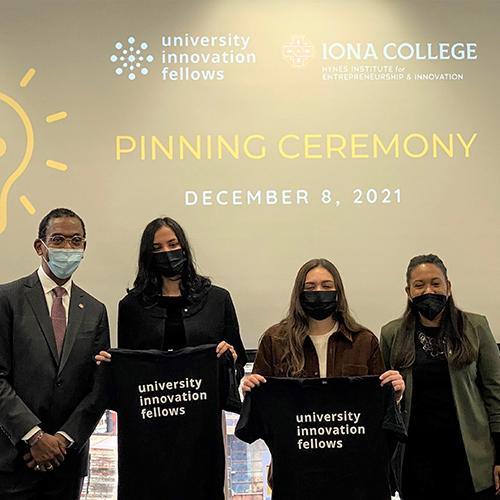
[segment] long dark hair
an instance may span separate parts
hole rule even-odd
[[[476,360],[478,353],[464,332],[464,313],[455,305],[451,292],[446,303],[441,321],[441,330],[439,334],[440,338],[446,338],[447,344],[446,356],[451,364],[458,368],[462,367]],[[391,356],[391,365],[396,369],[403,369],[411,367],[415,361],[415,350],[414,335],[419,320],[418,313],[414,308],[409,298],[403,315],[401,329],[395,340],[394,346]],[[414,256],[410,261],[406,273],[406,283],[409,288],[412,272],[418,266],[424,264],[433,264],[441,270],[446,280],[448,281],[448,273],[443,261],[437,255],[431,254]]]
[[[146,227],[143,232],[141,239],[138,261],[138,269],[132,292],[140,295],[146,303],[154,303],[157,296],[161,294],[162,290],[162,276],[155,268],[153,264],[153,249],[154,237],[157,231],[164,226],[168,227],[174,232],[185,255],[186,261],[181,277],[180,287],[183,294],[189,301],[195,301],[197,296],[210,286],[210,279],[197,273],[196,267],[191,249],[186,234],[180,225],[173,219],[169,217],[153,219]]]
[[[284,332],[284,354],[280,361],[288,376],[300,376],[304,368],[305,360],[303,347],[309,326],[309,318],[304,311],[300,302],[300,295],[303,291],[307,273],[318,266],[327,270],[333,277],[338,298],[338,304],[337,309],[333,316],[338,322],[350,332],[354,334],[367,329],[357,323],[350,313],[341,276],[334,264],[323,258],[308,260],[298,271],[292,291],[288,314],[281,322]]]

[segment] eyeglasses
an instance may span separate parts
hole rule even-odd
[[[66,244],[66,242],[69,242],[72,248],[82,248],[86,240],[82,236],[65,237],[61,235],[55,235],[48,238],[47,239],[48,244],[53,247],[60,248],[64,247]]]

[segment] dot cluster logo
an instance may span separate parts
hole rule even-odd
[[[314,55],[314,45],[306,39],[304,35],[299,36],[293,36],[289,42],[284,44],[282,48],[282,56],[292,67],[299,68],[303,68],[306,64]]]
[[[127,42],[123,43],[119,41],[115,43],[116,52],[110,56],[110,61],[116,65],[115,70],[115,74],[119,76],[126,75],[129,80],[134,80],[141,75],[146,76],[149,72],[148,66],[154,59],[153,55],[148,52],[149,46],[147,42],[136,43],[135,36],[129,36]]]

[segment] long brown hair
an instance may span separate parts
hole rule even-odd
[[[280,361],[285,373],[289,376],[301,376],[305,365],[304,348],[304,342],[307,336],[309,325],[309,318],[304,311],[300,302],[300,296],[303,291],[308,272],[317,267],[321,267],[327,270],[333,277],[338,298],[338,305],[333,317],[344,327],[353,334],[367,329],[355,321],[350,313],[341,277],[339,271],[329,260],[322,258],[309,260],[298,271],[292,291],[289,309],[286,318],[282,320],[280,324],[283,330],[284,353]]]
[[[441,321],[441,329],[439,336],[447,340],[446,356],[450,363],[455,367],[459,368],[471,363],[477,359],[478,353],[464,332],[464,313],[455,304],[451,292],[446,303]],[[415,361],[415,344],[414,337],[418,322],[418,314],[408,297],[406,308],[402,318],[402,323],[400,331],[396,338],[391,356],[391,365],[398,370],[411,367]],[[441,270],[446,280],[448,281],[448,273],[443,261],[436,254],[414,256],[410,261],[406,273],[406,283],[409,288],[412,272],[418,266],[424,264],[433,264]]]

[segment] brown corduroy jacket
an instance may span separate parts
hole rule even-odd
[[[354,333],[347,330],[344,326],[340,325],[338,330],[331,335],[328,342],[327,369],[327,376],[351,376],[376,375],[385,372],[384,363],[376,336],[368,330]],[[264,376],[273,376],[282,377],[287,376],[286,370],[281,361],[284,350],[284,331],[282,325],[278,324],[269,328],[263,335],[260,341],[253,368],[253,372]],[[319,363],[315,348],[309,336],[304,341],[305,364],[303,377],[308,378],[319,377]]]

